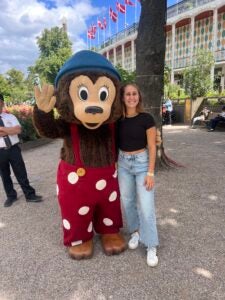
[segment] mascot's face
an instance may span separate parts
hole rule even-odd
[[[108,78],[104,76],[98,78],[94,84],[88,76],[80,75],[72,80],[69,87],[69,93],[73,103],[75,117],[88,129],[95,129],[101,126],[110,116],[111,111],[111,107],[114,101],[116,94],[116,89],[114,83]]]

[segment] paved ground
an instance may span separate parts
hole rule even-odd
[[[215,132],[209,133],[202,129],[191,130],[183,127],[164,128],[164,137],[166,152],[172,158],[185,164],[186,168],[161,172],[157,175],[156,194],[157,220],[160,239],[159,257],[160,262],[157,268],[153,269],[147,266],[145,262],[145,252],[142,247],[134,251],[128,250],[119,256],[107,257],[103,253],[97,236],[95,240],[95,251],[94,256],[91,260],[81,261],[74,261],[69,258],[62,244],[61,237],[60,216],[56,198],[55,185],[55,177],[60,145],[59,141],[25,151],[24,156],[31,181],[40,194],[44,195],[44,203],[26,203],[20,189],[16,184],[19,194],[19,199],[10,209],[2,206],[5,196],[0,185],[0,193],[1,203],[0,210],[0,300],[52,300],[95,299],[99,300],[110,299],[122,300],[130,299],[171,300],[194,299],[198,300],[215,299],[225,299],[225,159],[225,132]],[[127,237],[125,226],[124,231]]]

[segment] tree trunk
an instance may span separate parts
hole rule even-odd
[[[161,133],[162,138],[162,103],[164,84],[164,73],[165,51],[166,36],[165,29],[166,22],[167,0],[141,0],[142,9],[140,18],[136,46],[136,81],[141,90],[143,98],[145,109],[153,115],[155,119],[157,127]],[[167,157],[164,151],[163,139],[161,145],[158,146],[157,153],[157,166],[162,166],[167,167],[180,165]]]

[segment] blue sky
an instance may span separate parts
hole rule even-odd
[[[87,47],[87,30],[91,24],[96,24],[98,18],[108,17],[108,13],[109,7],[116,11],[116,0],[26,0],[0,0],[0,36],[1,40],[0,55],[0,74],[3,74],[13,67],[26,73],[28,67],[34,64],[39,55],[36,38],[41,35],[45,28],[49,29],[56,26],[62,26],[62,19],[66,18],[69,37],[73,44],[73,52],[76,52]],[[127,26],[132,25],[135,19],[135,8],[128,5],[126,17],[126,22]],[[119,13],[118,31],[122,30],[125,25],[124,15]],[[111,21],[111,34],[117,33],[117,26]],[[137,2],[136,11],[137,20],[139,19],[140,11],[140,4]],[[102,30],[99,30],[99,43],[105,38]],[[168,6],[176,4],[177,0],[168,0]],[[110,35],[109,28],[109,23],[107,24],[106,37]],[[98,33],[92,43],[98,44]],[[124,3],[124,0],[117,0],[121,3]],[[138,0],[131,0],[130,1],[135,2]]]

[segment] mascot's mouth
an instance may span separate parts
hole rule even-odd
[[[89,127],[96,127],[98,124],[99,123],[84,123]]]

